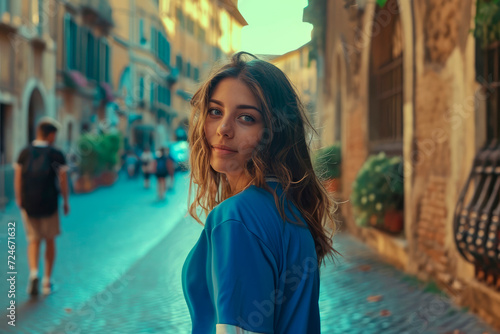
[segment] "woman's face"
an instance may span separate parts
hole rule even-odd
[[[206,138],[211,149],[210,158],[210,164],[214,170],[227,176],[237,176],[244,173],[246,165],[259,142],[264,128],[264,123],[257,99],[245,83],[235,78],[225,78],[216,86],[210,99],[204,129]]]

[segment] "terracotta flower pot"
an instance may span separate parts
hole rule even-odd
[[[82,175],[77,178],[74,184],[74,192],[77,193],[86,193],[90,192],[94,190],[96,186],[95,182],[92,177],[91,177],[87,175]]]
[[[111,171],[106,171],[102,173],[101,173],[97,180],[98,180],[98,184],[102,186],[109,186],[113,184],[116,180],[117,179],[117,175],[115,172]]]
[[[323,181],[323,183],[326,189],[329,193],[334,193],[340,191],[340,179],[336,178],[332,179],[330,179]]]
[[[384,218],[384,230],[391,233],[399,233],[403,231],[404,223],[404,213],[401,211],[394,210],[390,210],[385,213]]]

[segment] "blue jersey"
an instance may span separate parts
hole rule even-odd
[[[301,214],[290,201],[291,209],[299,218],[297,223],[284,222],[281,218],[275,204],[273,195],[262,188],[252,186],[221,203],[210,212],[200,237],[186,259],[182,272],[183,291],[191,316],[193,334],[207,334],[216,333],[216,324],[224,324],[236,326],[248,331],[260,333],[320,333],[319,296],[319,271],[313,238]],[[267,184],[280,196],[282,192],[281,186],[276,182],[267,180]],[[292,221],[296,222],[286,204],[285,213]]]

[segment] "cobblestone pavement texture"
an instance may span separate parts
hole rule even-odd
[[[190,318],[182,293],[180,278],[182,265],[188,253],[198,238],[202,228],[191,217],[186,217],[187,189],[188,182],[184,176],[176,179],[175,190],[169,193],[165,202],[154,201],[155,189],[143,190],[139,180],[121,180],[111,188],[102,189],[92,194],[72,196],[72,214],[62,220],[64,233],[58,241],[59,252],[54,274],[58,289],[50,296],[29,299],[25,292],[27,271],[24,235],[20,224],[17,229],[17,267],[16,328],[8,327],[5,315],[0,327],[2,333],[190,333]],[[456,306],[443,294],[425,291],[423,284],[384,263],[366,246],[348,234],[338,234],[334,245],[343,254],[335,264],[331,262],[321,269],[321,284],[320,307],[323,333],[456,334],[499,334],[474,315]],[[9,220],[19,220],[19,213],[11,206],[1,218],[4,231]],[[0,287],[4,297],[0,298],[3,308],[8,305],[7,284],[2,281]],[[0,240],[3,246],[6,241],[6,233],[1,233]]]

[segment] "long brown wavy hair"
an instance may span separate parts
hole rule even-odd
[[[192,109],[188,137],[190,148],[190,176],[189,199],[195,191],[194,201],[189,206],[190,215],[203,225],[196,210],[200,207],[205,215],[220,203],[232,195],[230,186],[224,174],[216,172],[210,165],[210,146],[203,131],[211,96],[217,84],[226,78],[237,78],[248,86],[260,103],[260,109],[263,115],[264,129],[260,141],[247,164],[245,173],[251,178],[254,185],[265,189],[273,194],[276,205],[283,220],[292,223],[298,223],[299,219],[294,214],[295,222],[285,216],[285,199],[292,201],[307,222],[310,231],[314,239],[318,262],[322,263],[325,257],[340,254],[332,247],[332,238],[337,228],[334,216],[337,206],[335,201],[324,188],[313,168],[309,146],[306,140],[306,128],[316,132],[306,116],[305,109],[292,85],[284,73],[274,65],[245,52],[239,52],[233,56],[230,62],[213,73],[194,95],[191,101]],[[265,176],[276,176],[284,191],[280,197],[265,183]]]

